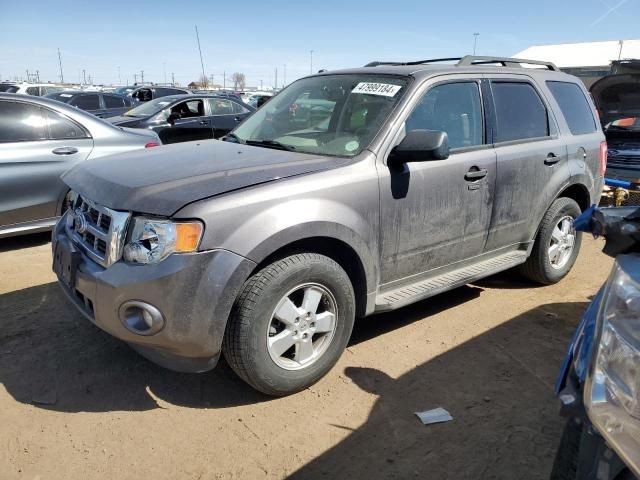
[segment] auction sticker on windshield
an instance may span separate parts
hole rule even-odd
[[[402,87],[398,85],[379,83],[360,82],[352,91],[352,93],[361,94],[378,95],[380,96],[393,97]]]

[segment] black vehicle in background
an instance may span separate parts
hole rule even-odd
[[[116,116],[124,113],[129,110],[137,104],[132,98],[110,93],[75,91],[64,91],[46,95],[46,97],[62,102],[86,111],[93,114],[98,117],[105,118]]]
[[[174,95],[189,94],[189,90],[180,88],[149,85],[135,85],[133,86],[127,86],[116,89],[113,93],[133,98],[139,102],[146,102],[157,98]]]
[[[140,105],[120,116],[106,119],[113,124],[124,127],[149,129],[155,131],[159,136],[164,144],[223,137],[256,109],[232,99],[214,95],[176,95],[159,98]]]
[[[608,153],[606,177],[611,179],[627,181],[636,184],[640,183],[640,61],[614,62],[613,74],[604,77],[593,84],[590,91],[598,110],[608,144]]]

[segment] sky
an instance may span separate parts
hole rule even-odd
[[[124,84],[139,80],[143,70],[145,81],[170,82],[173,72],[176,81],[183,85],[198,79],[202,73],[195,32],[198,25],[205,72],[221,85],[225,71],[228,85],[233,72],[244,72],[248,86],[272,86],[278,69],[278,86],[320,69],[334,69],[360,66],[374,60],[412,60],[465,55],[473,52],[474,33],[478,33],[477,55],[510,56],[532,45],[628,39],[639,39],[640,0],[526,1],[459,0],[447,1],[316,0],[312,2],[191,0],[187,1],[110,0],[106,1],[32,1],[0,0],[0,79],[26,79],[26,71],[39,73],[40,81],[59,81],[58,48],[61,52],[64,81],[78,82],[84,72],[97,84]]]

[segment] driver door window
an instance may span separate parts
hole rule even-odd
[[[483,118],[480,94],[478,84],[474,82],[461,82],[438,85],[432,88],[425,94],[406,122],[406,131],[421,129],[447,132],[450,148],[452,149],[472,147],[484,144],[483,133]]]

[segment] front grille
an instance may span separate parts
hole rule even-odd
[[[66,228],[69,236],[90,258],[102,266],[107,267],[119,260],[121,256],[126,228],[130,217],[128,212],[115,211],[84,198],[75,192],[70,192]]]
[[[617,156],[613,157],[609,156],[607,159],[607,164],[612,167],[619,166],[623,166],[640,167],[640,156]]]

